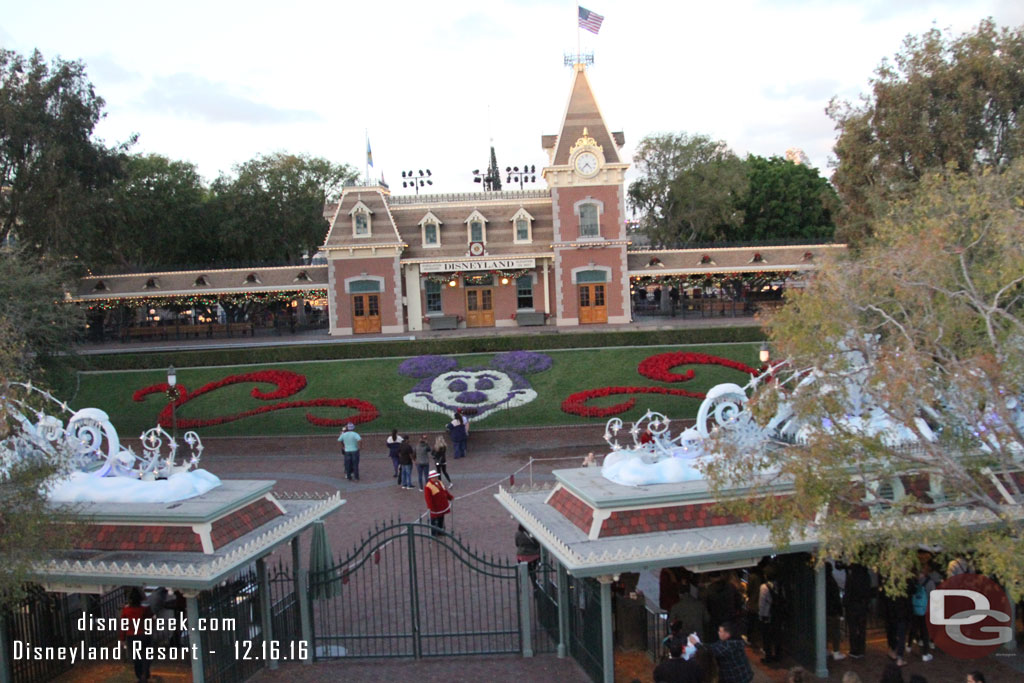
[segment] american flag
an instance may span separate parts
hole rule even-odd
[[[581,6],[578,9],[578,26],[595,34],[598,34],[604,17],[596,13],[586,9]]]

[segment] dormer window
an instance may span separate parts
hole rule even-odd
[[[436,248],[441,246],[440,239],[440,231],[441,221],[433,213],[428,211],[426,215],[420,221],[422,245],[427,248]]]
[[[372,233],[372,210],[361,201],[357,201],[355,205],[349,213],[352,218],[352,223],[353,237],[360,238],[370,237]]]
[[[251,273],[246,276],[245,280],[245,284],[263,284],[259,278],[256,273]]]
[[[513,242],[517,244],[523,244],[532,242],[532,225],[534,218],[524,208],[520,208],[512,218],[513,232]]]
[[[204,287],[209,286],[208,278],[204,275],[201,275],[194,280],[193,286],[198,287]]]
[[[94,285],[93,290],[98,292],[102,291],[106,291],[109,289],[104,282],[101,280]]]
[[[297,275],[294,280],[296,282],[310,282],[311,279],[306,271],[300,271]]]
[[[474,210],[466,220],[467,228],[467,241],[470,243],[478,242],[479,243],[486,243],[486,224],[487,220],[479,211]]]
[[[155,289],[160,287],[156,278],[148,278],[144,286],[145,289]]]

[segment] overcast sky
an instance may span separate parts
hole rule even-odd
[[[107,108],[97,134],[110,144],[139,133],[138,151],[193,161],[208,180],[257,155],[279,151],[316,155],[364,169],[366,131],[372,144],[375,178],[382,174],[395,193],[401,193],[401,170],[431,168],[439,191],[473,191],[472,171],[486,166],[492,138],[500,166],[546,163],[539,136],[558,132],[572,76],[562,57],[577,48],[576,5],[562,0],[448,0],[351,3],[184,0],[175,3],[34,1],[9,2],[0,16],[0,46],[26,54],[36,47],[48,58],[81,59]],[[882,59],[897,52],[904,36],[937,27],[966,32],[988,15],[1007,27],[1024,24],[1022,0],[768,0],[718,3],[662,0],[589,0],[583,6],[606,17],[598,36],[582,32],[582,49],[596,54],[589,75],[609,127],[625,132],[627,159],[642,136],[659,132],[703,133],[726,142],[739,154],[781,155],[789,147],[801,147],[826,177],[835,133],[823,110],[833,95],[852,100],[868,89],[868,80]]]

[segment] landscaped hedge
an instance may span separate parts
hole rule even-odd
[[[155,369],[171,364],[181,367],[193,367],[364,358],[399,357],[432,354],[438,355],[495,352],[514,350],[548,350],[574,348],[594,348],[630,346],[685,345],[710,343],[755,342],[765,340],[763,330],[757,326],[693,328],[676,328],[668,330],[553,333],[530,335],[507,335],[469,338],[459,337],[434,339],[361,342],[329,342],[313,345],[247,347],[94,355],[82,357],[85,370]]]

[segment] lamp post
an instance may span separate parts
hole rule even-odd
[[[759,353],[759,359],[762,364],[767,364],[770,359],[770,349],[767,342],[763,342],[760,348]]]
[[[425,171],[420,169],[417,174],[412,171],[402,171],[401,176],[403,179],[402,188],[411,187],[415,189],[417,196],[419,193],[419,188],[425,185],[432,186],[431,172],[429,168]]]
[[[495,149],[492,143],[490,150],[490,161],[487,169],[484,173],[477,169],[472,172],[475,183],[482,183],[484,191],[501,191],[501,186],[500,171],[497,165]]]
[[[176,371],[173,365],[168,367],[167,373],[168,395],[171,402],[172,414],[172,439],[176,442],[176,403],[177,395],[176,384],[177,380]]]
[[[535,165],[524,165],[521,171],[518,166],[514,167],[506,167],[506,174],[507,176],[506,183],[511,185],[512,183],[519,182],[521,191],[524,187],[524,184],[536,182]]]

